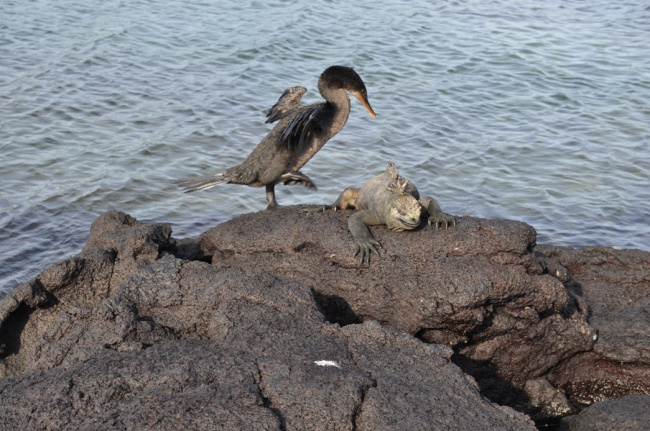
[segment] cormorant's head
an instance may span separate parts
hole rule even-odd
[[[356,97],[368,111],[372,118],[377,117],[369,104],[367,96],[367,91],[364,83],[360,76],[350,67],[334,65],[328,68],[320,75],[318,86],[319,90],[322,94],[324,89],[342,89],[346,90]]]

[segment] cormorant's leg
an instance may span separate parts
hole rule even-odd
[[[304,174],[298,171],[290,172],[284,174],[279,178],[277,182],[282,182],[286,185],[292,185],[301,184],[308,188],[312,188],[316,190],[317,189],[316,185],[312,182],[310,178]]]
[[[275,196],[275,194],[274,190],[275,184],[268,184],[270,185],[266,185],[266,198],[268,203],[267,210],[272,210],[277,208],[278,206]]]

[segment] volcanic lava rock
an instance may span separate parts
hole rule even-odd
[[[650,331],[650,253],[638,250],[617,250],[609,248],[591,247],[576,249],[565,247],[542,246],[538,249],[568,268],[572,276],[572,289],[580,292],[588,306],[588,322],[598,333],[598,340],[591,351],[581,353],[566,361],[550,373],[549,378],[552,383],[570,393],[574,404],[584,406],[603,400],[618,398],[628,394],[650,394],[650,344],[648,335]]]
[[[211,257],[213,266],[263,270],[283,279],[299,280],[313,289],[321,307],[330,321],[346,324],[371,319],[403,330],[427,342],[446,344],[456,349],[455,361],[467,371],[478,378],[482,388],[491,398],[517,406],[530,402],[523,389],[527,381],[537,379],[566,359],[591,349],[596,335],[584,317],[583,302],[567,286],[569,279],[567,270],[544,255],[534,252],[536,234],[532,227],[520,222],[459,217],[455,228],[437,229],[425,225],[414,231],[394,232],[381,225],[372,228],[373,235],[383,246],[383,256],[372,258],[369,266],[361,266],[352,252],[352,237],[347,228],[347,219],[352,211],[305,211],[293,206],[274,211],[243,215],[210,229],[200,237],[200,248]]]
[[[180,259],[167,252],[175,248],[165,225],[144,226],[125,215],[112,213],[103,217],[116,222],[113,229],[97,229],[81,254],[58,264],[10,294],[0,304],[0,333],[5,347],[0,357],[0,426],[4,429],[287,429],[370,430],[451,428],[458,429],[535,429],[527,416],[489,402],[480,395],[475,381],[451,362],[452,350],[444,345],[424,343],[407,333],[372,321],[342,327],[328,322],[318,306],[312,289],[302,282],[282,279],[263,271],[217,267],[204,262]]]
[[[641,395],[630,395],[617,399],[604,401],[596,403],[582,411],[579,415],[567,417],[561,421],[557,431],[586,431],[599,430],[642,431],[647,430],[650,423],[650,395],[645,394]]]

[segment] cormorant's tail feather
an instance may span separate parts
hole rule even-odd
[[[174,181],[175,184],[183,189],[185,193],[191,193],[196,191],[208,189],[221,184],[228,183],[229,181],[225,176],[225,174],[221,173],[214,175],[204,176],[183,180]]]

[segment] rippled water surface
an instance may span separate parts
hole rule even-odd
[[[601,245],[650,250],[650,8],[643,1],[394,1],[390,2],[248,1],[187,2],[178,0],[26,1],[3,0],[0,4],[0,295],[27,280],[54,262],[78,253],[86,240],[91,221],[105,210],[119,209],[145,222],[171,222],[175,237],[196,236],[209,227],[245,212],[261,210],[266,206],[263,189],[228,185],[188,196],[170,185],[170,180],[219,172],[241,161],[271,127],[264,124],[265,114],[286,87],[301,84],[309,89],[302,102],[318,102],[317,77],[329,64],[352,65],[364,79],[377,118],[372,120],[355,99],[347,126],[302,170],[318,184],[319,190],[278,186],[279,203],[331,203],[345,186],[357,186],[384,170],[389,159],[426,194],[435,196],[448,213],[522,220],[537,228],[539,242],[578,246]]]

